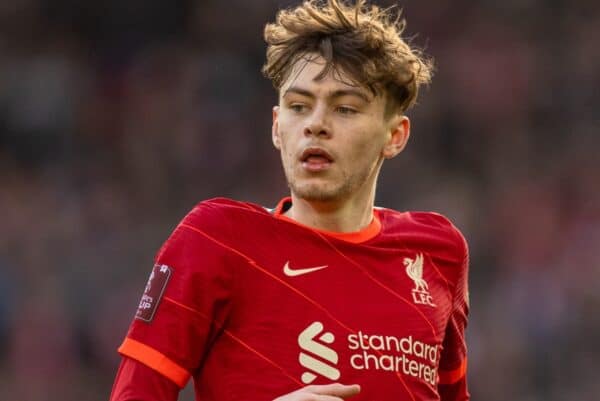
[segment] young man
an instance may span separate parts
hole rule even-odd
[[[355,400],[468,400],[464,333],[467,317],[467,246],[461,234],[447,219],[435,213],[401,212],[374,207],[375,186],[383,161],[398,156],[408,141],[410,124],[403,112],[415,102],[419,86],[430,79],[431,65],[400,38],[402,29],[386,12],[360,3],[354,8],[331,0],[327,3],[309,1],[292,10],[278,12],[276,23],[266,25],[267,61],[263,70],[279,92],[279,105],[273,108],[272,142],[279,151],[291,194],[273,210],[225,198],[201,202],[184,218],[159,252],[135,319],[119,351],[123,356],[110,400],[175,401],[180,390],[192,376],[198,401],[255,400],[304,401],[314,400],[333,401],[355,396]]]

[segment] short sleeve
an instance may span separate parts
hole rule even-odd
[[[156,401],[177,401],[180,390],[176,384],[156,371],[137,361],[127,357],[123,357],[116,376],[110,397],[110,401],[129,401],[133,400]]]
[[[465,256],[457,278],[452,312],[446,328],[442,352],[439,369],[439,391],[442,401],[464,401],[470,398],[468,391],[466,382],[467,360],[467,348],[465,338],[465,330],[467,325],[469,309],[468,280],[468,271],[469,259],[465,241]]]
[[[231,267],[233,258],[211,234],[211,224],[203,227],[201,213],[196,207],[178,226],[162,247],[158,254],[136,314],[125,339],[119,349],[120,354],[136,360],[157,371],[182,387],[201,365],[207,351],[222,329],[231,307],[232,281]]]

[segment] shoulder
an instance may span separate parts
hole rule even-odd
[[[249,203],[223,198],[216,198],[200,202],[193,207],[177,225],[159,249],[156,255],[157,259],[168,265],[184,266],[188,262],[201,260],[205,261],[212,260],[214,266],[220,266],[223,258],[228,258],[237,253],[230,251],[252,234],[253,227],[257,226],[257,218],[263,218],[270,215],[266,208]],[[202,263],[204,269],[211,263]],[[194,262],[193,265],[200,265]]]
[[[244,222],[254,217],[268,215],[268,210],[261,206],[248,202],[239,201],[227,198],[215,198],[202,201],[195,205],[189,213],[184,218],[180,224],[185,224],[200,228],[213,229],[227,229],[233,226],[238,227],[244,224]]]
[[[440,253],[451,254],[453,258],[459,259],[456,262],[461,262],[468,258],[468,246],[464,235],[450,219],[440,213],[425,211],[411,211],[401,212],[390,209],[380,208],[380,215],[382,218],[386,234],[402,238],[404,242],[415,242],[427,248],[439,250]]]
[[[215,198],[198,202],[183,218],[177,225],[159,252],[163,251],[167,247],[176,247],[181,244],[190,243],[190,238],[195,238],[195,241],[217,241],[230,240],[240,236],[246,229],[250,229],[255,223],[256,219],[269,214],[268,210],[261,206],[246,202],[238,201],[226,198]]]
[[[467,244],[466,240],[463,234],[451,220],[442,214],[434,212],[429,212],[415,211],[413,212],[409,212],[410,218],[417,224],[421,225],[423,229],[442,236],[449,239],[453,240],[458,248],[462,248],[466,250]]]
[[[222,197],[214,198],[202,201],[196,204],[190,212],[191,215],[203,214],[204,215],[217,214],[222,216],[227,214],[246,213],[250,212],[251,213],[266,213],[269,211],[262,206],[248,202],[240,201]]]

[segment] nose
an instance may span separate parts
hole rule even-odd
[[[305,136],[312,136],[327,137],[331,136],[331,130],[329,126],[326,107],[316,107],[307,119],[304,131]]]

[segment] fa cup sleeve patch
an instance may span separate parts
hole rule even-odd
[[[153,318],[156,310],[159,304],[171,274],[172,270],[168,265],[154,265],[138,307],[135,318],[149,323]]]

